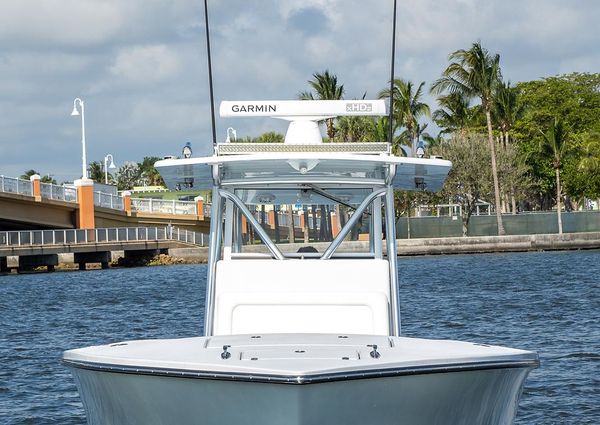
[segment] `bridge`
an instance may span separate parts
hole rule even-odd
[[[94,191],[92,180],[76,180],[73,187],[42,183],[39,175],[33,175],[29,181],[0,175],[0,230],[74,229],[81,229],[119,227],[162,227],[170,225],[196,232],[208,233],[210,208],[205,208],[204,201],[200,196],[194,201],[170,201],[132,198],[130,192],[123,192],[121,196]]]
[[[51,272],[58,263],[58,254],[69,253],[74,253],[74,262],[79,264],[79,269],[85,269],[86,263],[100,263],[103,268],[107,268],[113,251],[124,251],[126,258],[150,256],[165,252],[172,248],[207,246],[208,238],[205,234],[169,226],[165,227],[141,227],[45,230],[10,231],[0,232],[0,273],[9,271],[7,256],[18,256],[18,271],[25,271],[44,266]]]

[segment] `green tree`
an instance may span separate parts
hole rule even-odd
[[[436,151],[434,150],[439,147],[444,143],[446,143],[446,139],[444,138],[444,134],[441,130],[436,137],[431,135],[432,134],[427,133],[423,134],[423,139],[426,143],[428,149]]]
[[[377,122],[372,117],[360,116],[346,116],[338,118],[337,126],[336,141],[348,143],[354,142],[358,142],[381,141],[386,139],[378,139],[376,129]]]
[[[339,84],[336,75],[329,72],[329,70],[326,70],[321,73],[313,73],[313,80],[308,80],[308,83],[314,92],[308,91],[303,91],[299,93],[298,98],[304,100],[338,100],[343,99],[344,91],[344,86]],[[327,129],[328,138],[332,141],[334,140],[336,131],[333,118],[325,120]]]
[[[428,127],[428,123],[421,124],[417,123],[414,128],[410,131],[407,129],[402,132],[398,137],[398,141],[402,144],[406,144],[410,146],[412,145],[414,140],[418,140],[422,139],[424,140],[428,139],[432,139],[430,135],[424,130]]]
[[[25,171],[19,178],[23,180],[30,180],[30,177],[36,174],[40,175],[39,174],[36,170],[32,169]]]
[[[491,184],[490,171],[489,167],[482,167],[482,164],[490,161],[490,153],[481,137],[475,134],[469,134],[465,136],[455,135],[449,142],[441,144],[435,151],[453,163],[441,194],[452,202],[459,204],[461,208],[461,215],[463,236],[467,236],[470,219],[476,208],[479,201],[487,198],[492,195],[493,191]]]
[[[466,135],[473,121],[472,112],[470,105],[470,99],[462,93],[458,92],[454,92],[437,98],[440,108],[434,111],[432,115],[432,119],[438,126],[442,128],[441,134],[450,134],[457,133],[462,136]]]
[[[149,156],[151,157],[144,157],[141,163],[136,164],[138,165],[139,173],[138,180],[135,185],[139,185],[137,184],[140,183],[151,186],[166,186],[159,172],[155,169],[154,164],[161,158]]]
[[[283,143],[285,138],[282,134],[275,132],[270,131],[272,132],[267,132],[262,134],[253,140],[254,143]]]
[[[533,198],[544,209],[552,207],[556,190],[555,173],[551,165],[540,153],[539,146],[544,139],[538,129],[551,127],[556,116],[561,117],[564,125],[571,135],[571,154],[563,162],[561,177],[564,181],[562,191],[570,198],[589,196],[593,192],[594,179],[585,177],[579,167],[580,159],[586,155],[583,140],[590,134],[600,131],[600,73],[588,74],[572,73],[533,81],[517,83],[520,102],[525,106],[525,115],[515,122],[512,132],[512,138],[521,153],[526,159],[539,191]]]
[[[40,181],[43,183],[48,183],[56,185],[57,183],[57,182],[51,175],[47,174],[42,176],[41,177]]]
[[[584,175],[588,185],[585,195],[591,198],[596,199],[600,209],[600,131],[592,131],[579,136],[582,147],[582,156],[579,158],[577,166],[580,175]]]
[[[498,85],[494,101],[494,105],[492,117],[496,126],[499,130],[501,143],[505,152],[507,152],[510,141],[511,130],[515,123],[523,116],[524,110],[524,106],[520,101],[517,89],[508,82]],[[503,180],[508,180],[500,178],[501,182],[500,186],[503,190],[502,196],[508,206],[508,200],[509,194],[511,200],[513,213],[516,213],[516,205],[514,192],[514,188],[510,185],[504,184]],[[509,172],[513,171],[508,163],[509,168],[501,171],[500,175],[502,176],[504,172]]]
[[[105,175],[102,163],[99,161],[94,161],[88,164],[88,178],[96,182],[101,183],[105,183]]]
[[[493,108],[496,91],[501,80],[500,59],[499,54],[491,55],[486,48],[482,47],[480,42],[475,42],[469,50],[457,50],[449,55],[450,64],[443,73],[441,78],[435,81],[432,87],[432,93],[439,94],[446,91],[462,93],[465,97],[479,97],[486,118],[491,165],[498,232],[499,236],[505,234],[500,208],[500,192],[497,169],[495,144],[493,134],[491,113]]]
[[[510,141],[509,137],[511,129],[519,119],[523,116],[525,109],[524,105],[520,101],[517,89],[508,82],[506,83],[498,84],[496,95],[494,101],[493,117],[500,131],[502,144],[506,148]]]
[[[379,118],[359,116],[351,116],[349,117],[341,117],[338,121],[338,132],[337,137],[340,142],[386,142],[389,136],[389,118],[385,116]],[[392,152],[396,155],[405,155],[404,151],[400,149],[401,145],[400,138],[396,137],[392,145]],[[399,127],[395,120],[394,124],[395,130]]]
[[[31,176],[36,174],[41,176],[39,180],[43,183],[46,183],[57,184],[56,180],[49,174],[45,175],[42,176],[41,174],[36,171],[32,169],[30,169],[20,176],[19,178],[23,180],[30,180]]]
[[[407,132],[405,137],[409,139],[413,157],[416,151],[416,142],[418,138],[417,132],[419,128],[418,119],[423,116],[429,117],[431,114],[429,106],[421,100],[423,93],[423,88],[426,82],[421,82],[416,89],[411,81],[395,78],[393,92],[394,97],[393,114],[396,121],[405,127]],[[379,91],[379,99],[390,98],[390,88]]]
[[[583,147],[583,155],[579,163],[580,170],[589,173],[600,174],[600,132],[591,132],[580,135]]]
[[[573,73],[527,82],[518,83],[516,87],[519,93],[519,97],[526,108],[527,112],[519,127],[523,139],[530,139],[539,135],[539,127],[544,128],[552,124],[556,116],[560,117],[573,134],[583,133],[596,127],[600,122],[600,73],[593,74],[581,73]]]
[[[141,172],[140,168],[138,164],[134,162],[127,161],[117,170],[116,177],[117,184],[118,190],[130,190],[140,182]]]
[[[517,203],[525,201],[531,192],[536,187],[529,174],[529,167],[526,162],[524,157],[519,153],[513,144],[508,144],[506,147],[498,151],[498,166],[500,185],[502,187],[510,189],[510,196],[511,206],[513,214],[517,214]]]
[[[569,147],[568,141],[569,139],[569,134],[564,125],[563,121],[555,117],[554,121],[545,132],[539,130],[543,137],[540,146],[540,150],[543,155],[551,161],[555,173],[556,183],[556,198],[557,212],[558,228],[559,234],[563,234],[561,212],[561,190],[560,173],[563,161],[568,151]]]

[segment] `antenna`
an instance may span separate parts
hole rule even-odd
[[[214,100],[213,85],[212,70],[211,55],[210,42],[209,27],[208,8],[207,4],[208,0],[204,0],[205,18],[206,39],[207,49],[208,66],[209,82],[210,104],[211,113],[212,135],[212,139],[213,147],[216,147],[217,142],[216,139],[216,126],[215,121]]]
[[[391,64],[390,90],[389,121],[389,141],[391,147],[393,144],[393,104],[394,76],[395,54],[396,30],[397,0],[394,0],[393,7],[393,22],[392,41]]]

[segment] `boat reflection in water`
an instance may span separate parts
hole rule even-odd
[[[394,189],[439,191],[452,164],[442,159],[395,157],[386,143],[323,144],[315,121],[331,116],[385,115],[384,101],[340,101],[222,102],[220,116],[272,116],[292,121],[284,144],[219,144],[211,157],[161,160],[155,165],[171,188],[192,182],[195,188],[212,188],[212,204],[205,328],[205,336],[181,339],[132,341],[65,351],[64,362],[72,371],[84,404],[89,424],[268,424],[511,424],[514,419],[523,384],[530,370],[538,365],[538,356],[533,352],[466,342],[401,337],[395,243],[385,244],[384,233],[395,235]],[[301,244],[276,244],[282,233],[277,227],[302,228]],[[314,244],[316,239],[331,240],[329,244]]]

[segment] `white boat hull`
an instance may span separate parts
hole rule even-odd
[[[537,356],[528,352],[447,341],[443,342],[396,338],[393,347],[379,348],[382,357],[374,359],[369,356],[369,348],[358,353],[359,360],[336,360],[318,372],[298,373],[298,365],[310,363],[314,367],[321,367],[323,360],[286,360],[290,373],[270,370],[279,360],[265,360],[265,369],[245,370],[236,368],[255,364],[262,369],[261,358],[244,360],[244,351],[234,351],[229,360],[220,359],[220,338],[212,342],[199,338],[179,341],[154,342],[155,346],[180,344],[181,359],[206,356],[214,358],[214,366],[191,366],[178,360],[186,368],[177,368],[158,353],[152,363],[140,364],[133,359],[137,344],[144,349],[150,346],[151,342],[129,342],[127,346],[104,346],[66,352],[65,361],[72,371],[85,407],[89,425],[196,425],[251,424],[270,425],[359,424],[398,425],[511,424],[514,420],[523,383],[531,369],[537,366]],[[416,363],[404,358],[417,346],[419,350],[443,344],[446,352],[452,349],[473,350],[480,353],[493,352],[493,356],[480,354],[465,361],[456,358],[451,362],[441,363],[433,359]],[[276,354],[278,358],[288,352],[325,357],[323,344],[336,336],[306,336],[301,350],[294,351],[298,346],[282,345]],[[350,336],[346,341],[350,344],[374,337]],[[273,349],[268,347],[261,355],[274,357]],[[239,344],[248,337],[236,337],[233,342]],[[107,357],[112,351],[124,353],[114,357]],[[348,344],[347,349],[351,352],[356,347]],[[314,346],[306,344],[310,340],[314,340]],[[336,355],[341,347],[333,347]],[[259,355],[254,348],[252,356]],[[348,365],[341,369],[337,365]]]
[[[72,369],[85,407],[89,425],[190,425],[259,424],[263,425],[366,424],[454,425],[463,424],[511,424],[515,416],[522,385],[529,371],[527,368],[503,368],[364,379],[312,384],[276,384],[136,375],[79,369]]]

